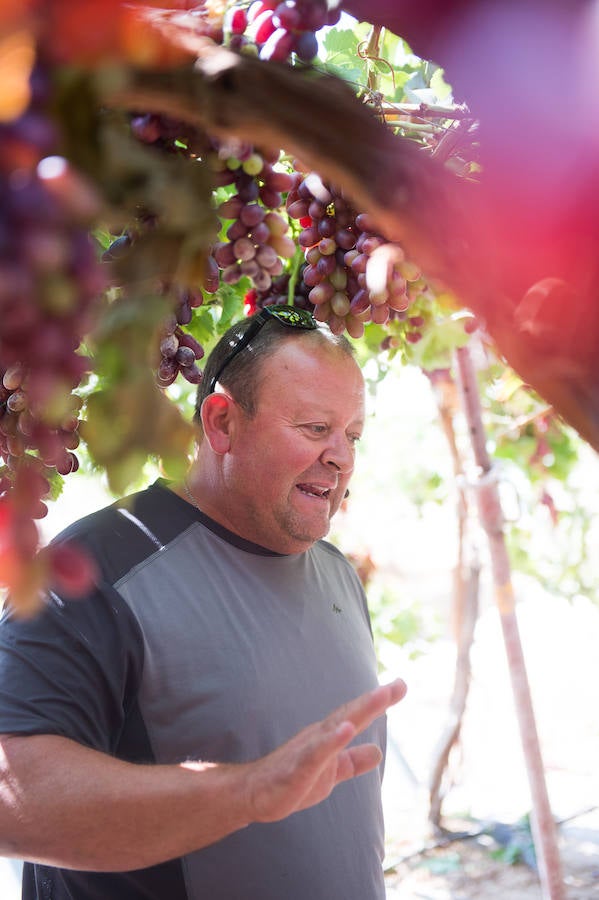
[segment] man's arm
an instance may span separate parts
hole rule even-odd
[[[350,741],[406,694],[405,684],[400,680],[363,695],[334,711],[327,718],[305,728],[283,746],[255,762],[235,765],[192,762],[176,765],[141,765],[124,762],[55,735],[5,736],[0,740],[0,854],[62,867],[98,871],[122,871],[150,866],[204,847],[253,822],[275,821],[324,800],[338,783],[369,771],[380,762],[380,750],[370,743],[348,747]]]

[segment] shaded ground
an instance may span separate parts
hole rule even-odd
[[[459,841],[403,857],[387,874],[388,900],[497,900],[540,900],[542,893],[536,872],[521,861],[511,864],[507,861],[505,848],[487,836],[477,839]],[[599,812],[595,811],[559,827],[560,852],[568,900],[594,900],[599,897]],[[455,822],[456,830],[465,824]]]

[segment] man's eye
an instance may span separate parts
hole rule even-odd
[[[361,435],[359,434],[349,434],[348,438],[351,444],[355,446],[361,439]]]
[[[302,423],[299,427],[302,431],[311,436],[320,437],[328,433],[328,425],[321,423]]]

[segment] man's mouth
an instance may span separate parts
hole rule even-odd
[[[301,483],[296,486],[304,494],[322,499],[328,499],[331,493],[331,488],[307,483]]]

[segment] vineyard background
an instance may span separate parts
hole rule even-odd
[[[487,834],[478,840],[444,842],[432,834],[428,820],[428,780],[431,755],[445,717],[455,668],[455,645],[451,632],[451,582],[456,550],[455,493],[448,456],[429,382],[418,369],[397,367],[379,384],[370,404],[370,415],[349,502],[334,523],[332,539],[358,560],[370,555],[374,568],[369,595],[383,678],[400,675],[409,683],[409,695],[389,717],[390,740],[383,796],[387,829],[388,900],[537,900],[542,896],[536,874],[518,858],[517,847],[504,847]],[[519,620],[542,743],[552,807],[560,825],[560,847],[569,900],[593,900],[599,896],[599,776],[596,764],[599,752],[599,664],[596,651],[599,640],[599,607],[584,595],[571,600],[545,589],[529,573],[516,574]],[[446,826],[455,832],[491,828],[494,822],[516,825],[530,810],[530,799],[498,617],[484,558],[480,614],[473,650],[473,677],[459,745],[452,756],[445,810]],[[83,471],[67,481],[62,497],[52,506],[44,527],[47,539],[77,517],[100,507],[113,499],[103,476]],[[586,484],[589,496],[599,498],[599,472],[594,454],[583,452],[571,478]],[[6,860],[0,864],[0,884],[3,900],[18,900],[15,870]],[[548,525],[544,540],[529,548],[541,573],[551,549],[553,525]],[[150,466],[146,481],[156,474]]]
[[[584,3],[564,11],[559,3],[439,4],[420,14],[414,5],[351,1],[343,7],[373,21],[360,23],[319,6],[314,25],[267,37],[273,10],[261,12],[266,31],[247,21],[246,3],[146,4],[82,0],[74,16],[62,0],[7,5],[0,13],[0,64],[10,75],[0,108],[2,194],[0,260],[0,453],[0,539],[2,582],[24,609],[33,608],[48,577],[65,589],[90,577],[84,561],[45,544],[61,525],[108,499],[98,473],[117,493],[143,485],[159,468],[178,478],[190,445],[189,419],[200,358],[230,323],[269,300],[275,282],[278,301],[314,306],[316,316],[353,336],[378,411],[361,453],[362,470],[333,535],[365,574],[382,668],[412,677],[413,690],[393,725],[400,762],[389,820],[399,815],[399,850],[407,832],[426,830],[426,766],[449,699],[459,622],[453,569],[473,557],[481,572],[479,618],[472,653],[472,684],[459,741],[444,776],[459,782],[443,798],[443,816],[513,817],[527,811],[522,763],[500,648],[499,623],[512,622],[510,572],[491,585],[491,551],[473,509],[484,491],[501,495],[515,591],[544,749],[549,751],[547,778],[558,817],[573,814],[567,803],[597,796],[589,761],[597,749],[596,693],[597,505],[599,431],[596,285],[598,220],[593,42],[576,16]],[[488,469],[474,466],[467,435],[475,431],[458,396],[460,383],[483,407],[478,443],[490,452]],[[562,95],[567,71],[569,127],[555,127],[555,98]],[[56,504],[42,517],[49,487]],[[332,27],[312,35],[331,13]],[[465,360],[473,376],[464,384]],[[499,618],[493,593],[503,601]]]

